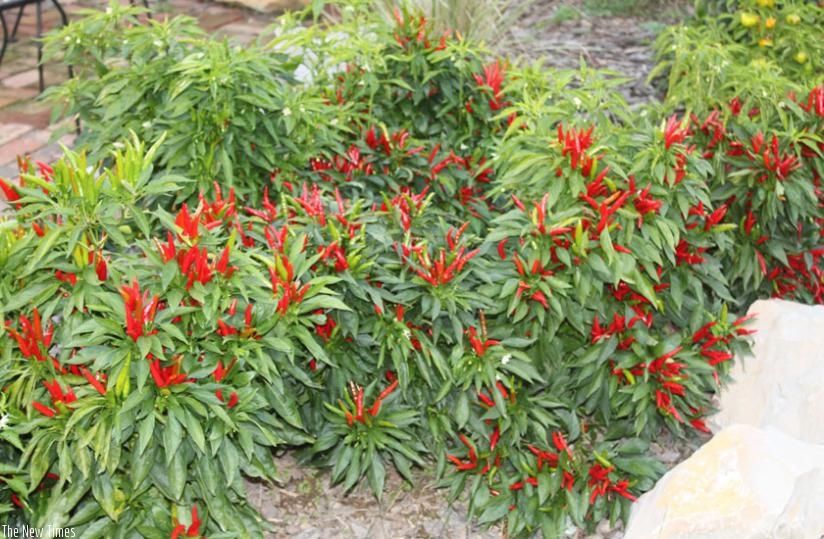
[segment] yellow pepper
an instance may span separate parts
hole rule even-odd
[[[756,14],[745,12],[740,13],[740,18],[741,24],[745,27],[753,27],[759,23],[760,17]]]
[[[769,17],[765,20],[765,26],[767,29],[771,29],[775,27],[777,21],[773,16]]]

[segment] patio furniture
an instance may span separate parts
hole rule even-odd
[[[24,9],[27,5],[34,4],[36,7],[36,25],[37,49],[39,84],[39,88],[42,93],[45,87],[42,60],[42,42],[39,40],[42,36],[42,2],[45,0],[0,0],[0,24],[3,34],[3,41],[0,50],[0,63],[1,65],[7,47],[10,42],[14,40],[22,15]],[[14,9],[18,9],[16,19],[10,36],[7,22],[5,16],[5,12]],[[63,8],[57,0],[50,0],[59,12],[63,26],[68,24],[68,18]]]

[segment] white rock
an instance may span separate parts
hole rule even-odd
[[[818,539],[824,532],[824,446],[805,443],[773,429],[764,430],[745,425],[733,425],[724,429],[688,459],[667,473],[650,492],[643,495],[634,506],[625,533],[625,539]]]
[[[762,300],[753,304],[749,311],[758,315],[751,327],[755,329],[753,355],[737,359],[732,371],[734,382],[721,394],[718,414],[711,418],[709,425],[715,431],[732,424],[746,424],[761,427],[774,427],[798,439],[824,445],[824,306],[808,306],[781,300]]]

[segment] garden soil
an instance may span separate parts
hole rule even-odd
[[[277,484],[249,483],[250,501],[275,528],[268,538],[313,539],[349,538],[366,539],[490,539],[506,537],[501,527],[481,530],[467,517],[467,503],[447,504],[447,491],[437,487],[437,480],[431,471],[417,470],[414,485],[407,484],[396,474],[388,470],[385,490],[380,501],[375,498],[365,483],[347,494],[340,486],[330,486],[328,472],[298,466],[294,455],[288,453],[278,458],[279,472],[283,480]],[[657,31],[686,13],[685,2],[654,1],[642,16],[606,16],[593,14],[589,6],[596,4],[598,0],[536,0],[511,28],[512,44],[507,44],[507,49],[527,62],[542,58],[547,67],[577,69],[583,59],[589,67],[612,70],[630,80],[619,89],[631,106],[658,98],[658,91],[646,81],[653,65],[651,45]],[[664,432],[650,450],[670,468],[685,459],[696,450],[700,442],[678,442]],[[624,536],[619,522],[615,527],[604,520],[590,536],[570,525],[567,537],[578,539],[618,539]]]

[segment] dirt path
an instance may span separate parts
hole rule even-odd
[[[536,0],[530,9],[520,18],[511,31],[516,43],[516,52],[531,60],[544,57],[546,67],[577,69],[582,58],[590,67],[615,71],[633,80],[620,88],[622,93],[630,104],[642,103],[658,98],[658,92],[645,82],[653,66],[651,44],[660,30],[688,14],[690,3],[682,0],[650,0],[646,2],[639,0]],[[637,4],[636,10],[630,10],[631,15],[616,13],[620,4]]]

